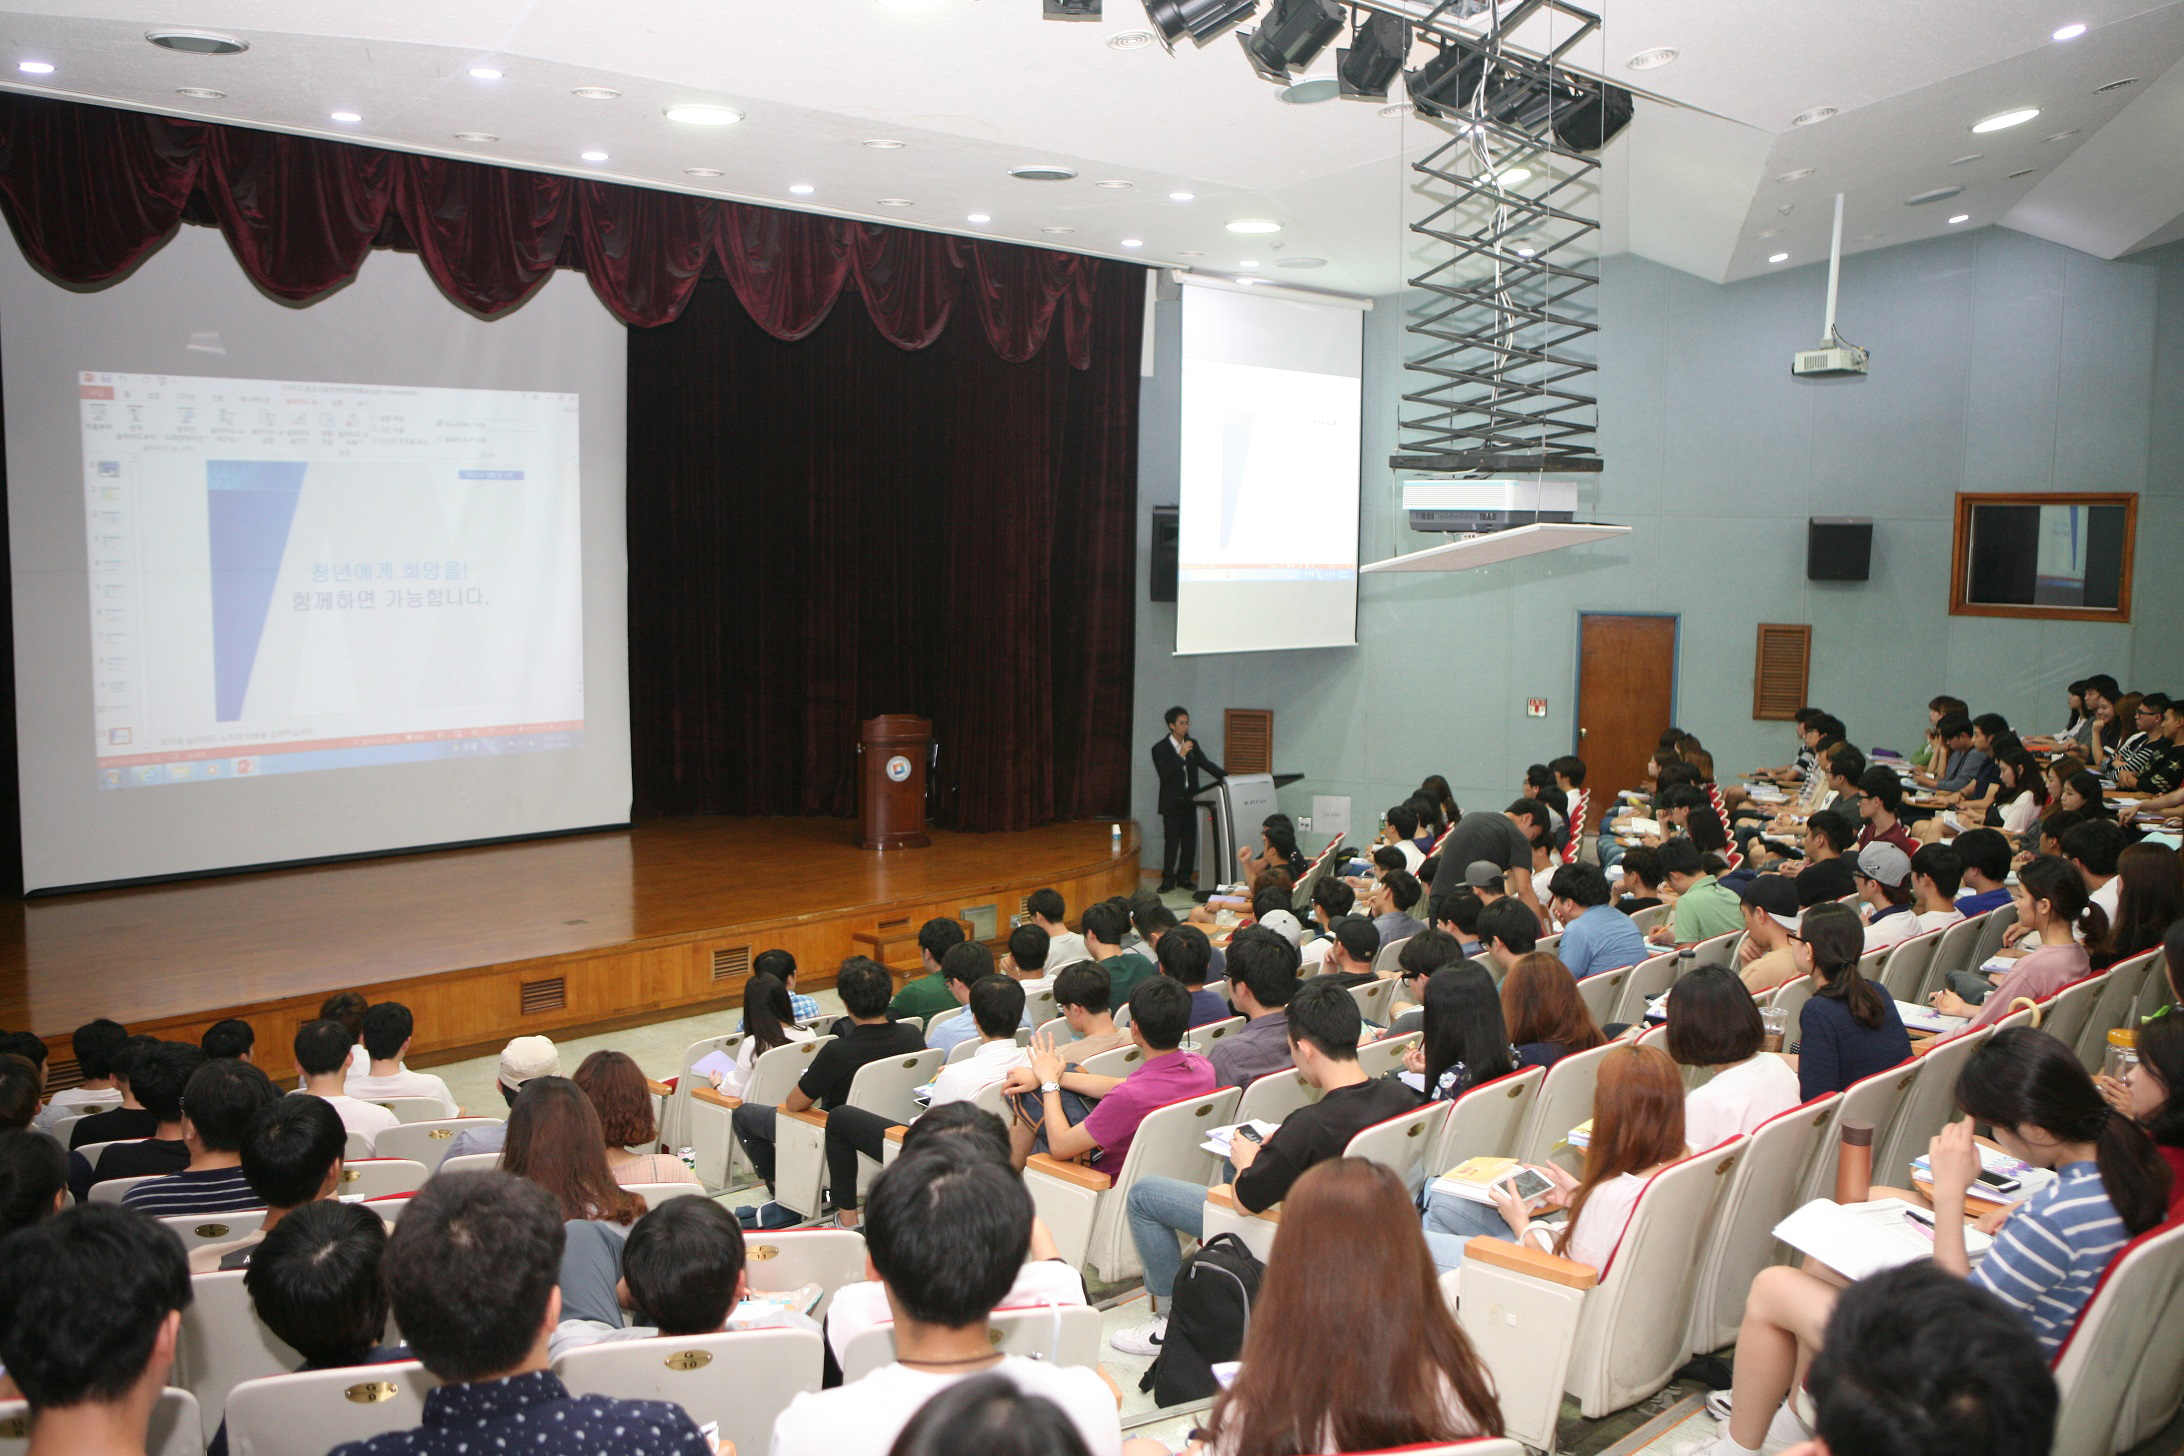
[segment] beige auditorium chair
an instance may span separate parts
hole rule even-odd
[[[801,1329],[761,1329],[699,1336],[610,1341],[569,1351],[553,1362],[552,1369],[573,1394],[597,1394],[622,1399],[665,1401],[680,1405],[696,1424],[718,1423],[718,1436],[734,1443],[737,1452],[765,1452],[776,1419],[799,1394],[821,1389],[824,1342],[818,1332]]]
[[[1063,1261],[1114,1284],[1141,1272],[1127,1229],[1124,1207],[1129,1189],[1140,1177],[1165,1176],[1204,1186],[1210,1183],[1221,1160],[1202,1146],[1210,1129],[1234,1123],[1238,1089],[1226,1088],[1155,1109],[1141,1122],[1121,1167],[1112,1173],[1034,1153],[1025,1168],[1025,1180],[1039,1215],[1046,1221]]]
[[[440,1383],[415,1361],[265,1376],[237,1385],[227,1396],[229,1456],[323,1456],[335,1446],[421,1425],[426,1394]]]
[[[203,1456],[206,1444],[201,1417],[195,1397],[185,1389],[170,1387],[163,1390],[151,1413],[145,1447],[148,1456]],[[30,1413],[25,1400],[0,1401],[0,1456],[26,1456],[29,1447]]]
[[[1018,1355],[1058,1366],[1098,1368],[1101,1348],[1101,1312],[1088,1306],[1048,1305],[1030,1308],[996,1310],[990,1318],[994,1347],[1004,1354]],[[840,1361],[845,1384],[854,1381],[895,1360],[892,1324],[881,1324],[862,1330],[848,1338]]]

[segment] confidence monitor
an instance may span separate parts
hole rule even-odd
[[[186,227],[128,278],[96,293],[71,293],[34,274],[11,245],[0,244],[0,366],[4,374],[25,884],[33,890],[512,837],[627,822],[630,801],[623,529],[624,331],[575,274],[555,275],[521,309],[486,323],[445,300],[413,257],[373,253],[350,286],[306,308],[285,307],[256,292],[215,229]]]
[[[1362,323],[1370,302],[1186,279],[1182,291],[1180,527],[1175,651],[1178,655],[1355,645],[1357,600]]]

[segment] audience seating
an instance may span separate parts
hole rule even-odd
[[[734,1187],[737,1170],[749,1168],[731,1126],[732,1111],[746,1100],[758,1105],[778,1105],[802,1076],[815,1052],[833,1038],[823,1034],[808,1041],[792,1042],[768,1050],[755,1059],[743,1098],[726,1097],[708,1085],[692,1087],[689,1094],[687,1130],[699,1177],[710,1188]]]
[[[1396,1036],[1384,1037],[1358,1047],[1358,1062],[1368,1077],[1384,1076],[1402,1070],[1405,1053],[1422,1042],[1422,1032],[1410,1032]]]
[[[401,1122],[408,1123],[440,1120],[446,1118],[446,1106],[436,1097],[417,1098],[391,1097],[368,1099],[393,1112]]]
[[[95,1171],[99,1165],[101,1156],[109,1148],[122,1143],[145,1141],[142,1139],[123,1139],[105,1142],[87,1144],[75,1150],[82,1154]]]
[[[1663,904],[1642,909],[1631,914],[1632,922],[1642,935],[1647,934],[1667,920],[1673,909],[1670,905]]]
[[[496,1152],[448,1157],[444,1156],[435,1172],[468,1172],[497,1170],[500,1166],[501,1154]]]
[[[440,1119],[404,1124],[380,1133],[373,1143],[373,1152],[379,1157],[408,1159],[422,1164],[429,1172],[437,1170],[454,1139],[465,1131],[498,1125],[499,1119],[471,1117],[454,1119]]]
[[[1766,1004],[1772,1009],[1779,1009],[1786,1013],[1783,1050],[1795,1054],[1801,1044],[1801,1014],[1813,995],[1816,988],[1811,976],[1799,975],[1787,982],[1770,995]]]
[[[1800,1184],[1824,1137],[1834,1126],[1842,1094],[1829,1094],[1768,1119],[1744,1139],[1744,1155],[1723,1192],[1711,1237],[1702,1249],[1694,1290],[1688,1344],[1693,1354],[1709,1353],[1735,1343],[1750,1286],[1757,1273],[1777,1261],[1773,1228],[1798,1207]]]
[[[1981,933],[1968,953],[1963,965],[1949,967],[1949,969],[1966,969],[1981,964],[2002,948],[2004,934],[2017,923],[2018,913],[2014,903],[2006,903],[1980,918]]]
[[[1403,937],[1383,944],[1376,953],[1370,967],[1376,975],[1386,975],[1398,969],[1400,952],[1410,937]]]
[[[2092,975],[2065,987],[2044,1003],[2041,1027],[2066,1045],[2075,1048],[2101,1000],[2114,986],[2120,997],[2118,1025],[2134,1000],[2139,967]]]
[[[362,1133],[351,1131],[346,1134],[343,1156],[346,1161],[356,1161],[370,1158],[375,1155],[374,1139]]]
[[[781,1114],[775,1124],[776,1141],[775,1200],[809,1218],[819,1216],[826,1181],[825,1138],[826,1113],[815,1109]],[[913,1094],[915,1088],[932,1081],[942,1065],[944,1054],[940,1048],[927,1048],[917,1053],[870,1062],[856,1071],[846,1103],[893,1121],[907,1123],[921,1110]]]
[[[1909,992],[1896,998],[1911,1004],[1923,1004],[1945,985],[1947,976],[1952,972],[1970,969],[1986,960],[1991,952],[1980,952],[1978,948],[1989,933],[1989,927],[1999,918],[2006,916],[2014,923],[2014,906],[2005,906],[1998,910],[1973,917],[1944,929],[1919,980],[1909,984]],[[2001,931],[1995,930],[1993,934],[1998,949]]]
[[[1377,980],[1356,985],[1348,989],[1364,1021],[1375,1026],[1386,1026],[1389,1020],[1388,1009],[1400,981],[1392,977],[1384,977]]]
[[[239,1270],[192,1275],[193,1302],[183,1311],[173,1378],[195,1395],[203,1418],[203,1438],[209,1441],[219,1425],[231,1391],[243,1382],[295,1371],[304,1357],[272,1333],[259,1318],[244,1286],[244,1272]],[[327,1439],[324,1450],[336,1443]]]
[[[1694,946],[1693,968],[1708,966],[1734,967],[1736,963],[1736,953],[1745,933],[1741,930],[1728,932],[1699,942]]]
[[[2155,1434],[2146,1421],[2159,1411],[2143,1409],[2127,1399],[2137,1379],[2164,1393],[2148,1403],[2158,1407],[2175,1386],[2179,1329],[2177,1306],[2184,1283],[2184,1221],[2174,1219],[2134,1239],[2111,1263],[2053,1362],[2061,1399],[2052,1456],[2106,1456]]]
[[[710,1088],[709,1079],[694,1072],[695,1064],[716,1051],[725,1053],[732,1058],[744,1037],[744,1032],[737,1031],[722,1035],[700,1039],[685,1048],[664,1110],[659,1119],[659,1137],[662,1144],[670,1149],[693,1145],[690,1127],[690,1107],[693,1092],[700,1086]]]
[[[637,1194],[645,1199],[648,1210],[656,1208],[670,1199],[686,1196],[703,1196],[704,1189],[695,1182],[676,1181],[671,1182],[622,1185],[625,1191]]]
[[[762,1329],[697,1336],[611,1341],[569,1351],[553,1362],[552,1370],[573,1393],[670,1402],[680,1405],[695,1423],[717,1422],[719,1437],[734,1442],[737,1452],[765,1452],[776,1419],[799,1394],[821,1389],[824,1341],[817,1332],[799,1329]]]
[[[409,1192],[362,1200],[362,1205],[379,1215],[390,1228],[396,1223],[414,1195]]]
[[[140,1184],[147,1183],[168,1175],[156,1174],[133,1177],[109,1179],[93,1184],[90,1190],[89,1201],[120,1204],[128,1190]]]
[[[1255,1078],[1242,1092],[1233,1121],[1262,1121],[1279,1125],[1291,1111],[1317,1101],[1322,1093],[1291,1067]]]
[[[2119,1411],[2114,1443],[2118,1451],[2137,1446],[2168,1425],[2184,1405],[2184,1359],[2141,1359]],[[2172,1281],[2169,1296],[2146,1342],[2145,1350],[2173,1352],[2184,1348],[2184,1276]],[[2173,1233],[2180,1226],[2174,1221],[2166,1227]],[[2131,1286],[2137,1298],[2137,1286]]]
[[[1293,889],[1293,907],[1301,917],[1310,913],[1312,892],[1337,861],[1345,836],[1338,832],[1311,862],[1303,876],[1299,878]]]
[[[1636,968],[1624,967],[1618,969],[1599,972],[1576,982],[1579,996],[1596,1023],[1604,1027],[1616,1019],[1616,1012],[1623,1003],[1628,985]]]
[[[1473,1156],[1513,1156],[1546,1071],[1540,1067],[1529,1067],[1504,1077],[1470,1088],[1449,1103],[1450,1111],[1435,1144],[1430,1166],[1435,1176],[1448,1172]]]
[[[381,1157],[347,1163],[341,1172],[340,1195],[347,1198],[370,1198],[415,1191],[423,1186],[432,1172],[421,1162],[402,1158]]]
[[[2171,1000],[2165,951],[2157,952],[2144,973],[2140,994],[2135,1009],[2136,1016],[2141,1019],[2151,1016]]]
[[[1058,1015],[1058,1010],[1053,991],[1049,989],[1027,990],[1026,999],[1026,1012],[1032,1024],[1037,1025]]]
[[[943,1065],[951,1065],[968,1059],[977,1053],[982,1043],[982,1039],[975,1036],[958,1043],[946,1053]]]
[[[1798,1207],[1817,1198],[1832,1198],[1836,1187],[1842,1127],[1847,1123],[1865,1123],[1874,1131],[1873,1164],[1875,1180],[1885,1182],[1879,1155],[1897,1113],[1922,1073],[1921,1059],[1915,1057],[1902,1064],[1859,1081],[1843,1091],[1817,1141],[1802,1184],[1791,1206]]]
[[[201,1434],[202,1419],[195,1397],[185,1389],[170,1387],[163,1390],[151,1413],[145,1447],[148,1456],[203,1456],[207,1439]],[[25,1456],[29,1446],[30,1415],[27,1401],[18,1400],[0,1401],[0,1456]]]
[[[1599,1063],[1622,1043],[1611,1041],[1598,1048],[1565,1056],[1547,1070],[1515,1152],[1520,1162],[1535,1164],[1552,1160],[1577,1172],[1583,1157],[1566,1143],[1566,1133],[1590,1118]]]
[[[1102,1316],[1099,1310],[1086,1306],[1045,1305],[1033,1308],[996,1310],[990,1318],[995,1347],[1004,1353],[1040,1360],[1057,1366],[1098,1368],[1100,1361]],[[840,1361],[845,1383],[859,1379],[895,1360],[892,1324],[881,1324],[860,1331],[846,1341]]]
[[[1909,938],[1887,949],[1880,964],[1878,975],[1872,976],[1894,1000],[1913,1003],[1925,981],[1926,974],[1951,926],[1942,930],[1925,932]]]
[[[1432,1102],[1359,1131],[1347,1144],[1343,1156],[1379,1163],[1398,1174],[1415,1197],[1430,1179],[1448,1170],[1434,1167],[1433,1159],[1452,1104],[1445,1102]]]
[[[2099,994],[2074,1038],[2066,1038],[2074,1047],[2081,1063],[2090,1072],[2099,1072],[2104,1065],[2107,1031],[2126,1025],[2136,1012],[2146,975],[2161,976],[2161,953],[2157,950],[2127,959],[2112,966]]]
[[[1540,937],[1535,944],[1535,950],[1551,954],[1556,954],[1562,937],[1560,930]]]
[[[1983,1028],[1935,1042],[1914,1061],[1917,1075],[1883,1137],[1877,1122],[1873,1164],[1875,1182],[1900,1185],[1907,1177],[1911,1160],[1926,1153],[1933,1137],[1955,1116],[1955,1086],[1958,1075],[1977,1047],[1992,1034],[1993,1028]]]
[[[162,1216],[159,1221],[175,1233],[180,1240],[186,1255],[203,1246],[234,1241],[254,1232],[262,1225],[266,1212],[263,1208],[243,1211],[214,1214],[189,1214]]]
[[[1058,1047],[1080,1039],[1064,1017],[1057,1015],[1043,1021],[1036,1021],[1033,1036],[1034,1040],[1043,1035],[1050,1036]]]
[[[1670,988],[1677,977],[1679,957],[1676,951],[1669,950],[1651,956],[1631,968],[1623,985],[1621,998],[1600,1025],[1616,1022],[1635,1024],[1641,1020],[1648,1002]]]
[[[227,1398],[229,1456],[322,1456],[337,1445],[416,1426],[422,1423],[425,1394],[440,1383],[416,1361],[257,1377],[235,1386]]]
[[[817,1283],[825,1292],[812,1313],[813,1319],[823,1319],[835,1293],[843,1286],[866,1279],[866,1246],[862,1235],[854,1230],[814,1229],[746,1234],[746,1277],[753,1293],[778,1293]]]
[[[1119,1282],[1141,1272],[1123,1214],[1129,1188],[1141,1177],[1166,1176],[1205,1186],[1210,1183],[1219,1159],[1201,1146],[1209,1129],[1232,1123],[1240,1094],[1236,1088],[1225,1088],[1154,1110],[1141,1122],[1121,1168],[1112,1173],[1034,1153],[1024,1172],[1038,1215],[1046,1221],[1063,1260],[1108,1282]]]
[[[1088,1075],[1119,1078],[1126,1077],[1133,1068],[1145,1058],[1143,1049],[1134,1044],[1125,1044],[1084,1060],[1080,1065],[1082,1071]]]
[[[1215,1044],[1233,1034],[1247,1024],[1245,1017],[1232,1016],[1191,1029],[1182,1042],[1183,1049],[1193,1051],[1202,1055],[1208,1053]]]

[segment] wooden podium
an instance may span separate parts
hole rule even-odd
[[[860,849],[883,850],[929,846],[931,842],[925,831],[926,774],[931,742],[930,720],[907,714],[889,714],[864,721],[861,730],[859,784],[861,826],[858,842]]]

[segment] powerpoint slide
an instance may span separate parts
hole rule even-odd
[[[578,747],[584,721],[577,395],[82,372],[78,375],[87,515],[97,777],[102,789],[162,785],[411,761]]]

